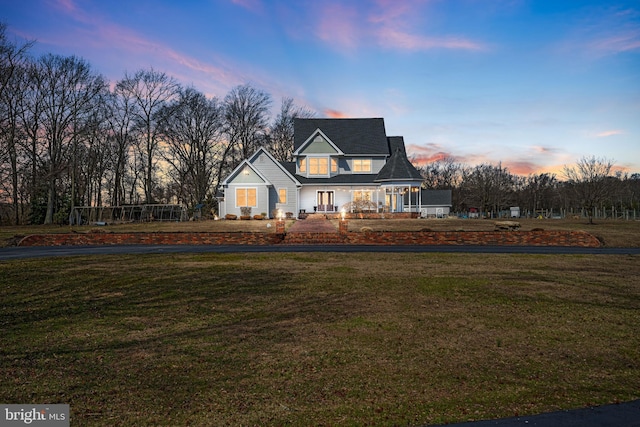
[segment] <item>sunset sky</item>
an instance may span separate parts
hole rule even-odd
[[[606,157],[627,173],[640,172],[640,4],[639,0],[601,1],[577,0],[391,0],[366,1],[305,0],[92,0],[0,0],[0,19],[8,25],[8,36],[16,40],[36,39],[32,54],[50,53],[81,56],[112,82],[140,69],[153,67],[211,96],[224,97],[233,86],[248,83],[274,97],[274,116],[283,97],[293,97],[296,103],[315,111],[318,117],[384,117],[388,135],[403,135],[410,155],[419,164],[447,155],[470,165],[501,162],[515,174],[555,172],[585,156]]]

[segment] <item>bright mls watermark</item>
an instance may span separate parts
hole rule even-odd
[[[69,427],[70,423],[70,409],[69,405],[63,404],[53,404],[49,405],[43,404],[35,405],[13,404],[0,404],[0,427],[5,427],[25,425],[31,425],[41,427]]]

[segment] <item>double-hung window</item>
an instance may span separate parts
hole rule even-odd
[[[287,202],[287,189],[285,188],[282,188],[278,189],[278,203],[282,204],[286,204]]]
[[[236,188],[236,207],[257,207],[257,188]]]
[[[328,171],[329,163],[327,157],[309,157],[308,160],[309,166],[309,170],[308,175],[328,175]]]
[[[371,172],[371,159],[354,159],[353,162],[353,171],[357,173],[364,173]]]

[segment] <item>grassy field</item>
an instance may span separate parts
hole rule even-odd
[[[69,403],[73,414],[73,425],[126,426],[227,425],[418,425],[520,415],[640,398],[640,262],[637,256],[410,254],[223,254],[78,257],[0,262],[1,303],[0,308],[0,401],[7,403]]]
[[[93,231],[110,232],[195,231],[207,232],[226,231],[245,231],[275,233],[274,221],[261,220],[241,221],[226,221],[174,222],[131,223],[97,227],[95,226],[0,226],[0,246],[8,246],[16,243],[19,238],[28,234],[73,232],[84,233]],[[586,219],[541,220],[535,219],[519,219],[523,231],[538,228],[549,230],[583,230],[595,235],[608,247],[640,247],[640,221],[608,220],[601,220],[589,225]],[[429,219],[388,220],[349,220],[349,230],[357,232],[364,226],[374,230],[405,231],[428,229],[435,231],[494,231],[494,220]],[[288,227],[294,221],[288,220]]]

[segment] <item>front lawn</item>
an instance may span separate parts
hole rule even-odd
[[[419,425],[529,414],[640,398],[640,285],[638,256],[618,256],[431,254],[232,254],[101,256],[0,262],[0,329],[0,401],[7,403],[70,403],[74,426],[279,425]]]

